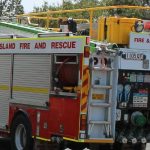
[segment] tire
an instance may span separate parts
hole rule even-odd
[[[31,126],[29,120],[23,115],[18,115],[13,121],[11,128],[11,149],[14,150],[32,150],[33,148],[33,141],[32,137]]]

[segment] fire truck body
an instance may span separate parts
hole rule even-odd
[[[1,95],[0,104],[1,116],[0,120],[1,136],[4,136],[4,133],[10,133],[13,148],[25,147],[22,143],[22,138],[25,142],[25,146],[30,147],[32,142],[32,138],[48,141],[55,141],[60,142],[63,140],[68,140],[76,142],[91,143],[114,143],[115,141],[123,143],[137,143],[135,142],[146,143],[149,139],[149,108],[148,110],[149,102],[148,98],[149,84],[149,49],[134,49],[124,48],[110,49],[110,44],[91,41],[91,45],[95,46],[89,57],[88,46],[89,37],[80,37],[68,36],[66,37],[53,37],[47,38],[41,37],[37,38],[9,39],[1,39],[0,48],[0,75],[0,89]],[[136,34],[135,40],[141,34]]]
[[[95,108],[91,108],[91,106],[88,106],[89,114],[89,119],[92,114],[94,121],[91,121],[91,132],[93,136],[98,138],[102,137],[108,140],[108,137],[112,137],[117,142],[127,144],[125,143],[130,143],[134,144],[139,142],[143,144],[150,141],[149,136],[150,135],[149,128],[149,79],[150,75],[149,60],[150,56],[148,43],[149,39],[148,33],[140,33],[130,32],[130,43],[129,48],[117,48],[116,53],[110,52],[106,45],[105,49],[108,50],[103,53],[104,48],[102,43],[98,42],[92,43],[95,47],[96,51],[92,54],[94,58],[94,67],[97,72],[92,69],[91,74],[92,82],[91,80],[90,94],[92,95],[92,99],[88,99],[89,103],[93,106],[95,106]],[[93,87],[99,91],[92,91]],[[109,92],[104,91],[108,88]],[[110,122],[110,128],[107,126]],[[95,110],[95,114],[91,112]],[[96,130],[92,132],[92,128]],[[108,74],[109,71],[113,72]],[[96,107],[99,109],[96,111]],[[103,127],[105,123],[105,129]],[[88,126],[90,127],[90,123]],[[101,135],[99,134],[101,131]]]
[[[141,33],[131,32],[130,37],[126,37],[126,43],[119,43],[120,48],[115,44],[90,40],[91,51],[89,56],[89,37],[69,36],[72,33],[62,33],[40,34],[38,38],[25,38],[5,39],[1,38],[0,47],[0,114],[1,112],[0,122],[1,136],[7,134],[11,136],[12,149],[22,149],[24,148],[31,149],[32,145],[32,138],[47,141],[52,141],[60,143],[63,139],[75,142],[88,143],[130,143],[134,144],[138,142],[144,144],[150,140],[149,127],[149,91],[150,75],[149,60],[150,56],[149,49],[149,33]],[[124,34],[120,32],[123,26],[121,26],[116,34],[107,32],[108,37],[114,34],[113,40],[120,40],[120,35],[124,38]],[[126,30],[127,36],[130,31]],[[129,41],[129,46],[126,45]],[[117,22],[117,29],[119,25]],[[116,21],[114,21],[115,26]]]
[[[81,99],[84,90],[87,90],[88,86],[88,82],[82,83],[83,79],[87,73],[87,64],[84,60],[84,49],[88,43],[88,37],[68,37],[35,38],[13,39],[1,39],[0,46],[1,51],[0,60],[0,68],[1,76],[0,81],[1,85],[0,88],[1,96],[0,104],[1,116],[0,120],[1,134],[5,131],[10,132],[15,144],[16,138],[20,139],[17,149],[21,144],[21,135],[25,133],[27,137],[25,139],[28,144],[31,135],[35,138],[50,141],[51,139],[59,141],[63,138],[74,139],[78,139],[80,128],[80,120],[81,110],[85,109],[85,103]],[[82,84],[84,84],[84,88],[82,91]]]

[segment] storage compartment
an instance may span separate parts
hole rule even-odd
[[[98,40],[102,41],[107,40],[107,42],[109,42],[119,44],[129,44],[129,33],[132,31],[134,31],[134,25],[136,21],[140,21],[140,19],[134,18],[126,18],[112,17],[104,18],[106,17],[101,17],[98,21],[98,27],[99,31],[98,36]]]
[[[123,44],[129,44],[129,33],[132,31],[134,31],[134,26],[135,22],[139,20],[140,19],[134,18],[121,18],[115,17],[112,17],[108,18],[106,22],[107,28],[107,41],[112,43]]]
[[[76,89],[78,86],[79,68],[78,55],[73,54],[69,55],[65,55],[61,54],[62,55],[56,54],[54,55],[53,72],[53,86],[52,91],[59,92],[59,95],[61,91],[62,92],[76,93]],[[67,93],[66,96],[68,95]]]
[[[139,143],[149,143],[150,141],[150,112],[150,100],[149,102],[150,96],[150,73],[149,71],[135,70],[119,70],[118,86],[117,93],[117,106],[116,117],[117,115],[116,122],[116,132],[118,133],[116,137],[116,140],[121,143],[126,143],[126,142],[134,144]]]
[[[149,71],[145,71],[129,70],[121,70],[119,71],[118,88],[118,97],[117,95],[118,108],[124,108],[129,109],[138,108],[143,109],[141,108],[148,109],[149,109],[150,104],[149,102],[150,94],[149,96],[150,90],[150,73]]]
[[[104,17],[102,17],[98,19],[98,30],[99,28],[98,37],[99,42],[100,41],[104,41],[106,37],[106,29],[107,31],[106,22],[106,18]]]

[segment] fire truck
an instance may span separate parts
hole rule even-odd
[[[79,37],[69,36],[69,33],[59,33],[59,37],[56,37],[57,33],[53,33],[49,35],[45,34],[39,34],[37,38],[12,38],[5,35],[1,36],[0,48],[1,50],[0,69],[1,74],[0,97],[1,97],[0,104],[1,115],[0,120],[1,135],[3,136],[10,133],[11,137],[11,145],[13,150],[31,149],[32,145],[32,140],[34,138],[46,141],[50,141],[50,140],[59,142],[65,139],[76,141],[78,141],[80,137],[84,138],[85,134],[85,112],[87,101],[86,102],[89,84],[88,58],[86,52],[88,49],[89,37]]]
[[[100,18],[98,26],[101,32],[97,35],[99,41],[91,40],[89,36],[75,36],[69,32],[49,32],[40,30],[41,34],[32,30],[34,28],[24,27],[9,23],[1,23],[0,27],[5,29],[5,33],[11,28],[15,29],[17,35],[9,35],[5,34],[0,36],[0,85],[0,133],[1,137],[5,137],[10,136],[11,142],[11,146],[13,150],[32,150],[36,139],[44,141],[62,143],[60,142],[67,141],[79,143],[110,144],[116,143],[129,144],[137,144],[135,143],[145,144],[150,141],[150,120],[149,99],[150,69],[149,62],[150,56],[149,45],[150,43],[149,32],[139,32],[144,29],[141,20],[134,18],[125,18],[109,17],[107,18]],[[24,36],[18,36],[20,29],[24,29]]]

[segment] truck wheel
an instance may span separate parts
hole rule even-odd
[[[23,115],[18,115],[13,121],[11,128],[11,149],[14,150],[32,150],[33,148],[33,142],[32,138],[31,127],[28,119]]]

